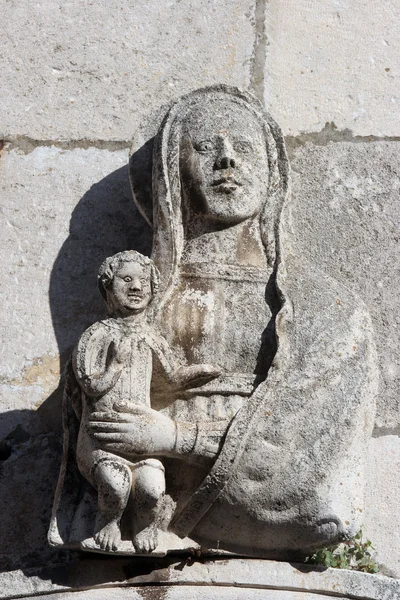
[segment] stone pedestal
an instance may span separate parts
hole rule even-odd
[[[311,568],[304,565],[254,559],[229,558],[189,560],[185,557],[167,557],[163,559],[97,559],[91,557],[55,568],[28,573],[20,571],[4,573],[0,576],[0,598],[10,600],[16,598],[48,598],[54,600],[178,600],[319,600],[327,598],[362,600],[397,600],[400,596],[400,581],[383,576],[373,575],[348,570]]]

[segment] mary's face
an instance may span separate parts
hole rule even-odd
[[[195,212],[203,214],[207,219],[227,224],[239,223],[259,213],[267,190],[268,182],[268,161],[265,138],[261,125],[251,112],[234,103],[216,102],[208,107],[192,111],[185,121],[181,147],[181,176],[187,202]]]

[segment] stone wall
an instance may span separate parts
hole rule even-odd
[[[60,457],[61,437],[61,374],[65,361],[82,330],[105,313],[95,285],[98,266],[106,256],[131,247],[148,254],[152,234],[131,200],[127,166],[130,141],[136,130],[160,115],[168,101],[196,87],[222,82],[249,90],[262,100],[285,131],[292,166],[293,192],[290,214],[291,236],[304,255],[362,296],[373,317],[381,376],[375,432],[371,441],[366,496],[365,534],[375,544],[382,573],[400,577],[400,531],[397,514],[400,501],[399,340],[400,320],[399,273],[400,200],[399,41],[400,6],[395,0],[319,0],[233,0],[188,0],[65,2],[54,0],[0,0],[5,33],[0,56],[2,78],[0,178],[1,189],[3,308],[1,315],[0,453],[1,569],[10,570],[66,560],[47,547],[46,536]]]

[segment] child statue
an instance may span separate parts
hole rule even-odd
[[[169,382],[177,388],[195,387],[219,376],[221,370],[211,365],[178,366],[166,341],[149,324],[148,307],[157,293],[159,275],[154,263],[148,258],[135,251],[124,251],[106,259],[99,270],[99,287],[110,311],[110,318],[96,323],[87,329],[81,337],[73,355],[73,368],[82,393],[82,410],[77,449],[77,461],[79,470],[98,492],[98,508],[93,539],[102,551],[116,551],[121,541],[120,522],[131,494],[133,502],[133,544],[137,552],[146,553],[154,550],[158,542],[158,524],[165,494],[165,473],[163,464],[157,457],[146,458],[146,449],[136,462],[120,453],[109,452],[89,432],[87,423],[99,413],[112,413],[120,406],[150,405],[150,386],[152,375],[152,358],[156,355]],[[147,445],[151,449],[151,439]]]

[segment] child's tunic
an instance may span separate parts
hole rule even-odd
[[[154,352],[168,377],[173,373],[176,367],[171,351],[165,339],[146,324],[129,324],[120,319],[110,318],[94,324],[86,330],[80,339],[74,354],[73,363],[75,374],[82,388],[82,412],[77,451],[77,462],[82,474],[91,482],[95,466],[102,460],[108,460],[111,454],[102,450],[101,445],[87,432],[87,424],[94,412],[115,412],[114,404],[119,402],[150,407],[150,387],[153,367],[152,362]],[[113,356],[126,336],[130,341],[130,354],[120,370],[114,370],[111,376],[107,376],[107,371]],[[135,464],[121,457],[117,458],[125,463]]]
[[[171,375],[176,367],[171,351],[165,339],[146,324],[128,324],[121,319],[110,318],[95,324],[88,328],[80,338],[75,354],[74,366],[76,375],[87,395],[93,399],[90,403],[97,412],[104,410],[113,410],[113,403],[122,401],[138,405],[145,405],[150,407],[150,388],[153,366],[153,353],[156,355],[167,376]],[[112,358],[113,346],[115,352],[125,336],[130,339],[130,355],[120,372],[110,379],[109,384],[103,391],[99,391],[98,383],[101,376],[106,370]]]

